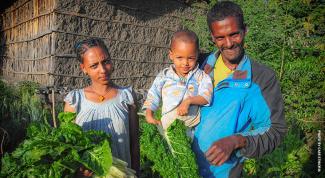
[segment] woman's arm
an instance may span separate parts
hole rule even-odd
[[[67,101],[66,103],[65,101],[64,112],[75,112],[75,110]]]
[[[137,114],[137,110],[136,105],[130,105],[129,108],[129,121],[130,137],[130,141],[131,159],[131,168],[135,170],[137,172],[137,176],[139,177],[140,165],[140,159],[139,140],[139,122]]]

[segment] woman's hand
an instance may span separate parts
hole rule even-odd
[[[90,177],[94,174],[93,173],[92,171],[87,169],[86,167],[82,166],[79,168],[79,174],[81,174],[81,175],[86,177]]]

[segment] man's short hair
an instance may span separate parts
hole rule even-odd
[[[172,48],[174,43],[176,42],[174,41],[181,41],[187,43],[192,43],[196,45],[197,50],[199,50],[199,41],[198,37],[195,32],[191,31],[192,30],[182,29],[184,30],[179,30],[174,33],[171,40],[170,48]]]
[[[245,29],[244,19],[243,14],[243,12],[240,6],[237,4],[233,2],[229,1],[222,1],[215,4],[208,13],[207,16],[207,22],[210,29],[211,31],[211,24],[215,21],[221,21],[228,17],[235,17],[237,20],[238,25],[241,29]]]

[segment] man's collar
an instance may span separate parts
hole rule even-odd
[[[226,87],[245,88],[246,88],[250,87],[251,83],[251,65],[250,60],[248,56],[244,54],[244,55],[233,74],[230,74],[227,78],[222,81],[217,85],[216,89],[218,89]]]

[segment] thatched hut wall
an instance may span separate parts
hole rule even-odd
[[[54,81],[52,77],[47,74],[52,70],[54,62],[51,49],[51,44],[53,41],[51,29],[53,29],[54,22],[53,20],[54,14],[52,13],[55,6],[53,0],[43,0],[39,1],[33,0],[21,0],[15,2],[12,6],[6,9],[1,15],[0,55],[2,66],[2,74],[6,77],[13,81],[30,80],[35,81],[44,85],[51,85]]]
[[[180,28],[183,21],[192,19],[192,10],[181,2],[174,0],[114,0],[110,1],[104,0],[19,0],[1,14],[1,55],[3,76],[17,81],[22,80],[33,80],[45,86],[56,86],[81,87],[87,83],[87,77],[80,71],[78,62],[75,58],[73,47],[76,41],[92,37],[102,38],[108,46],[114,65],[113,81],[121,85],[131,85],[137,89],[148,89],[157,72],[171,63],[167,56],[170,37],[174,31]]]

